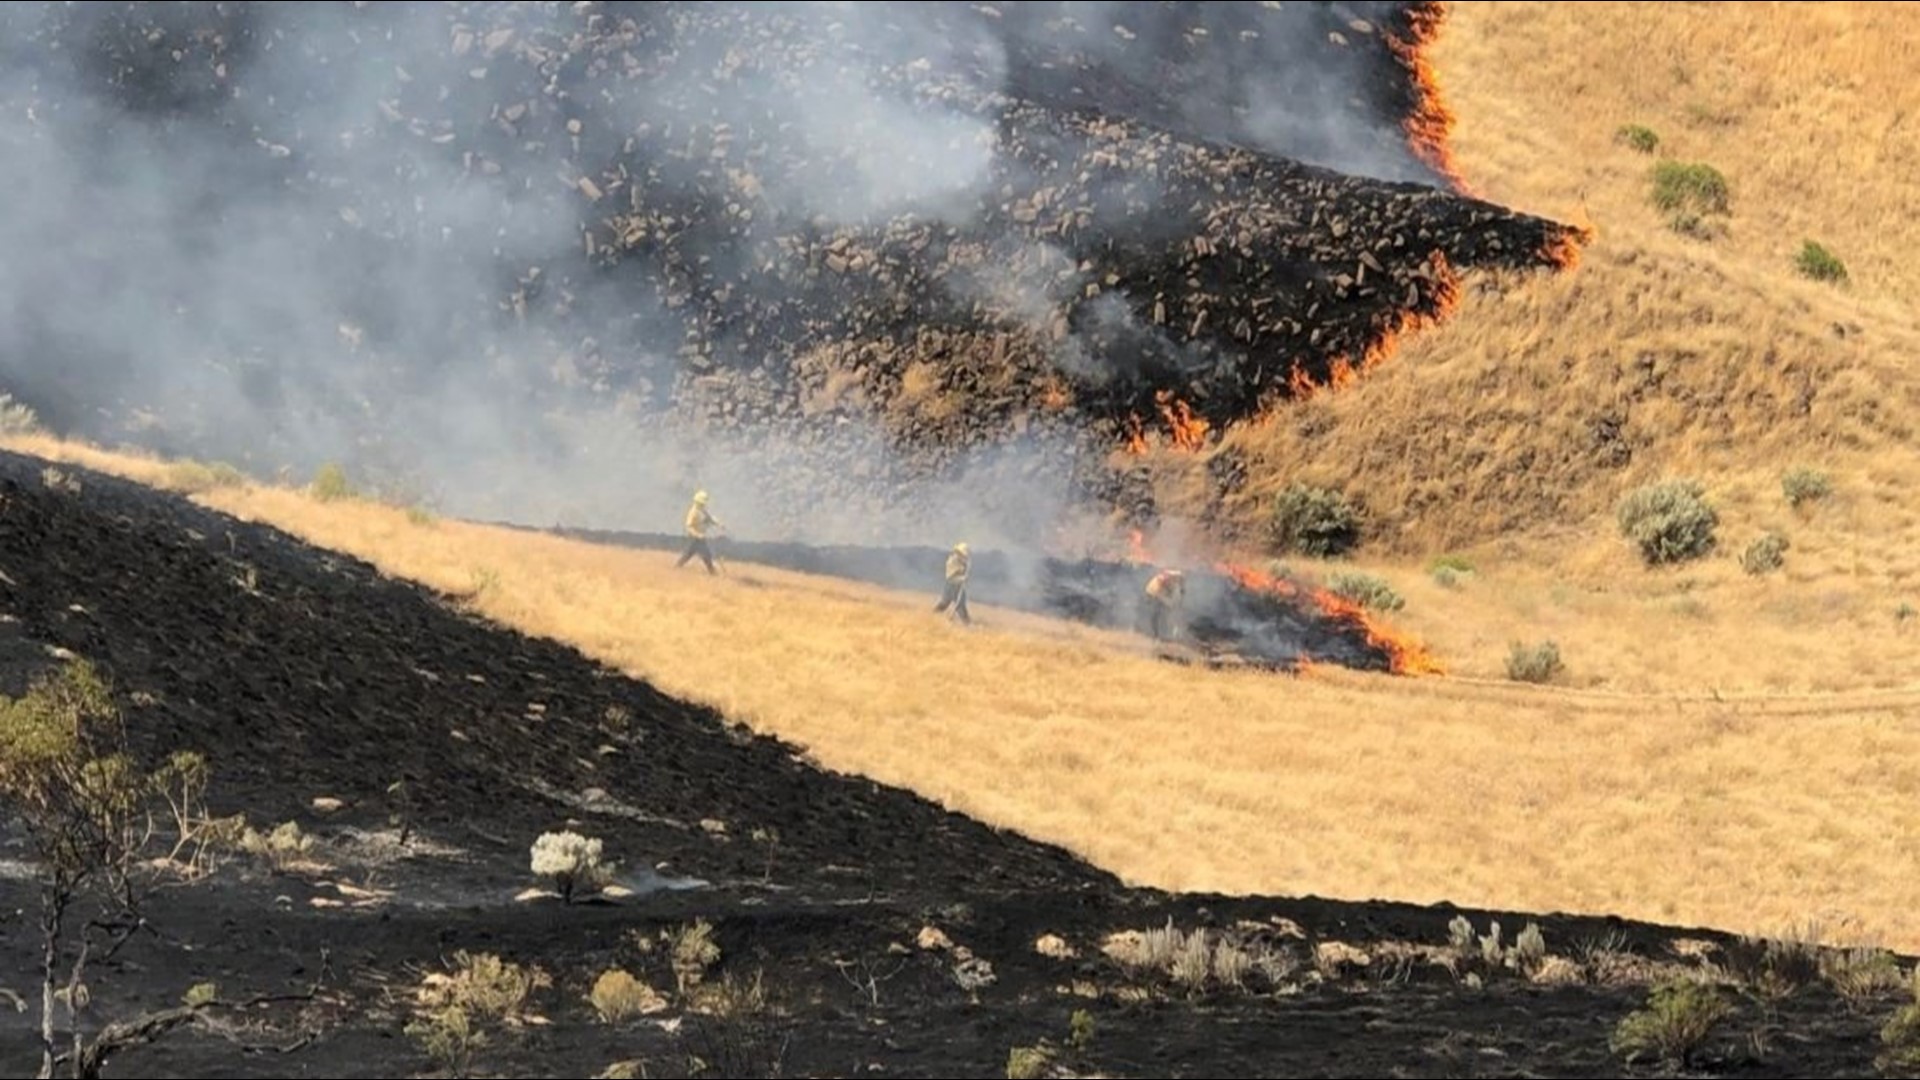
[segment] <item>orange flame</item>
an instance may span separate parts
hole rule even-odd
[[[1305,594],[1324,614],[1360,627],[1369,644],[1387,654],[1390,672],[1403,675],[1445,675],[1444,668],[1422,644],[1376,621],[1362,606],[1323,589],[1311,588]],[[1223,561],[1215,564],[1215,569],[1249,590],[1287,597],[1300,596],[1302,589],[1294,583],[1249,567]]]
[[[1290,395],[1295,401],[1308,399],[1324,388],[1339,392],[1376,368],[1397,350],[1400,338],[1446,320],[1459,305],[1463,292],[1460,276],[1452,268],[1442,251],[1434,250],[1428,258],[1428,294],[1433,310],[1428,312],[1405,309],[1396,311],[1389,322],[1362,350],[1357,364],[1348,356],[1337,356],[1330,362],[1326,383],[1316,383],[1295,358],[1287,378]]]
[[[1540,254],[1558,269],[1571,270],[1578,266],[1582,248],[1592,243],[1598,234],[1597,228],[1590,223],[1570,225],[1554,233],[1543,246]]]
[[[1452,154],[1450,136],[1456,120],[1441,91],[1437,77],[1425,51],[1437,38],[1448,13],[1449,4],[1435,2],[1415,5],[1407,11],[1410,38],[1405,41],[1389,34],[1387,42],[1408,72],[1413,84],[1415,100],[1413,110],[1403,124],[1414,154],[1432,168],[1459,194],[1473,194]]]
[[[1142,421],[1136,413],[1129,417],[1127,424],[1127,441],[1126,448],[1129,454],[1142,455],[1148,451],[1149,447],[1143,428]]]
[[[1168,425],[1173,445],[1184,451],[1196,451],[1203,448],[1210,425],[1205,419],[1193,415],[1188,405],[1168,391],[1160,391],[1155,396],[1162,414]]]
[[[1388,656],[1390,672],[1403,675],[1445,675],[1444,667],[1421,643],[1378,622],[1363,607],[1323,589],[1306,587],[1304,593],[1324,614],[1360,627],[1369,644]],[[1213,562],[1213,569],[1248,590],[1283,597],[1294,598],[1303,595],[1303,587],[1293,581],[1222,559]],[[1159,565],[1161,560],[1154,558],[1142,529],[1129,529],[1127,562],[1138,565]],[[1296,665],[1297,673],[1305,673],[1309,663],[1303,657]]]

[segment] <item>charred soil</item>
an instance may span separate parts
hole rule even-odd
[[[215,803],[264,827],[297,821],[310,842],[279,860],[237,855],[210,879],[167,892],[151,915],[160,931],[94,974],[87,1024],[175,1003],[190,984],[212,981],[233,995],[317,987],[315,1000],[126,1052],[109,1076],[420,1076],[434,1067],[403,1033],[423,979],[459,952],[488,953],[547,973],[514,1019],[491,1022],[475,1067],[481,1075],[580,1076],[639,1059],[652,1076],[690,1075],[696,1057],[718,1076],[1005,1076],[1013,1049],[1048,1045],[1055,1075],[1620,1076],[1608,1035],[1661,971],[1726,975],[1735,943],[1723,935],[1594,918],[1467,913],[1476,935],[1538,924],[1549,958],[1518,963],[1450,945],[1455,909],[1297,899],[1172,895],[1130,887],[1064,851],[979,825],[902,791],[812,768],[800,753],[591,663],[566,648],[478,622],[453,599],[383,578],[370,567],[114,478],[6,454],[0,464],[0,656],[9,693],[69,650],[108,673],[144,752],[197,748],[212,759]],[[1726,989],[1732,1009],[1691,1060],[1695,1075],[1868,1075],[1891,995],[1853,1010],[1817,984],[1769,1004]],[[527,897],[530,842],[562,827],[603,839],[623,890],[582,903]],[[0,925],[0,970],[33,969],[32,888],[16,859],[0,887],[10,918]],[[660,1006],[619,1026],[601,1022],[586,998],[598,973],[618,966],[660,991]],[[0,1015],[0,1069],[17,1076],[34,1064],[30,1015]],[[675,950],[672,935],[705,921],[714,951]]]

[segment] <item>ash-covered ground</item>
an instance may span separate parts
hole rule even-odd
[[[1450,192],[1414,50],[1438,19],[1438,5],[1381,3],[217,3],[9,4],[0,15],[1,242],[18,254],[0,274],[15,315],[0,325],[0,384],[62,431],[239,463],[264,474],[342,460],[364,481],[433,498],[451,513],[636,529],[670,519],[693,487],[725,491],[756,535],[799,541],[932,542],[957,530],[1029,543],[1078,510],[1152,520],[1152,500],[1110,454],[1136,436],[1189,444],[1363,358],[1385,332],[1444,312],[1464,270],[1558,266],[1571,231]]]

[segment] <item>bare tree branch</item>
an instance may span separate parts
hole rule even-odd
[[[82,1080],[97,1080],[108,1061],[123,1050],[154,1042],[180,1027],[200,1020],[205,1014],[217,1011],[241,1011],[268,1005],[312,1001],[317,994],[314,988],[292,995],[261,995],[239,1002],[229,1002],[216,999],[152,1012],[128,1020],[112,1022],[102,1029],[79,1054],[79,1065],[74,1075]],[[312,1041],[313,1036],[309,1035],[292,1047],[279,1052],[292,1052]],[[65,1064],[73,1060],[72,1055],[62,1055],[55,1064]]]

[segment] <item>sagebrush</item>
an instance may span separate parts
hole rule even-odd
[[[1389,612],[1402,609],[1405,604],[1404,598],[1385,580],[1373,575],[1361,573],[1336,573],[1328,579],[1328,588],[1330,592],[1361,607],[1376,611]]]
[[[1732,1010],[1714,986],[1694,981],[1676,980],[1661,984],[1652,990],[1647,1006],[1630,1014],[1618,1024],[1611,1040],[1612,1049],[1629,1060],[1650,1056],[1683,1068],[1690,1064],[1694,1055]]]
[[[1274,542],[1279,549],[1318,558],[1326,558],[1344,554],[1359,542],[1361,531],[1361,515],[1354,505],[1342,492],[1295,483],[1281,491],[1275,500],[1272,522]]]
[[[1740,556],[1740,564],[1746,573],[1757,576],[1780,569],[1784,563],[1784,557],[1790,546],[1788,539],[1778,531],[1769,531],[1749,544]]]
[[[1635,544],[1645,562],[1652,565],[1668,564],[1699,558],[1711,552],[1716,545],[1717,511],[1706,499],[1704,486],[1693,480],[1671,480],[1646,485],[1628,493],[1616,507],[1616,520],[1622,534]]]
[[[1823,245],[1813,240],[1807,239],[1795,259],[1796,270],[1804,276],[1817,281],[1830,282],[1842,282],[1848,280],[1848,271],[1843,261]]]
[[[1550,639],[1535,644],[1515,643],[1511,645],[1506,665],[1508,677],[1515,681],[1542,684],[1551,681],[1564,672],[1564,664],[1558,644]]]

